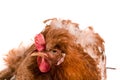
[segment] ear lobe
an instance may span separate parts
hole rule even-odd
[[[57,65],[59,65],[63,62],[66,55],[65,53],[62,53],[62,57],[57,63]]]

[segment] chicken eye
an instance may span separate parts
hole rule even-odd
[[[56,54],[58,52],[56,51],[58,50],[55,49],[51,50],[52,55],[53,54]]]

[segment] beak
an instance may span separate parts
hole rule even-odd
[[[46,53],[40,52],[35,52],[31,54],[31,56],[35,56],[46,57],[44,56],[48,57]]]

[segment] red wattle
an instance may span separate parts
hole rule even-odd
[[[50,65],[46,59],[44,58],[38,57],[37,60],[39,68],[40,71],[46,73],[44,72],[48,72],[50,69]]]

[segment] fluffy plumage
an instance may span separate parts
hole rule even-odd
[[[55,19],[49,19],[43,22],[47,24],[46,25],[45,29],[39,34],[42,34],[44,36],[45,42],[45,49],[40,51],[37,50],[34,43],[31,47],[25,49],[24,51],[18,48],[17,50],[11,50],[5,60],[7,63],[9,72],[5,72],[5,70],[1,72],[0,73],[0,79],[3,79],[12,77],[14,75],[16,80],[105,80],[106,78],[106,58],[104,52],[104,41],[100,36],[98,33],[95,33],[92,27],[89,27],[84,30],[80,30],[78,24],[76,23],[74,23],[69,20],[64,20],[53,18]],[[39,66],[37,65],[42,62],[41,61],[38,63],[37,60],[37,59],[40,54],[40,59],[42,58],[43,60],[43,57],[45,61],[50,64],[50,69],[49,71],[44,73],[40,71]],[[36,54],[37,52],[37,56],[30,56],[35,53]],[[50,22],[48,25],[47,23],[50,21]],[[9,77],[6,76],[10,75],[9,76]]]

